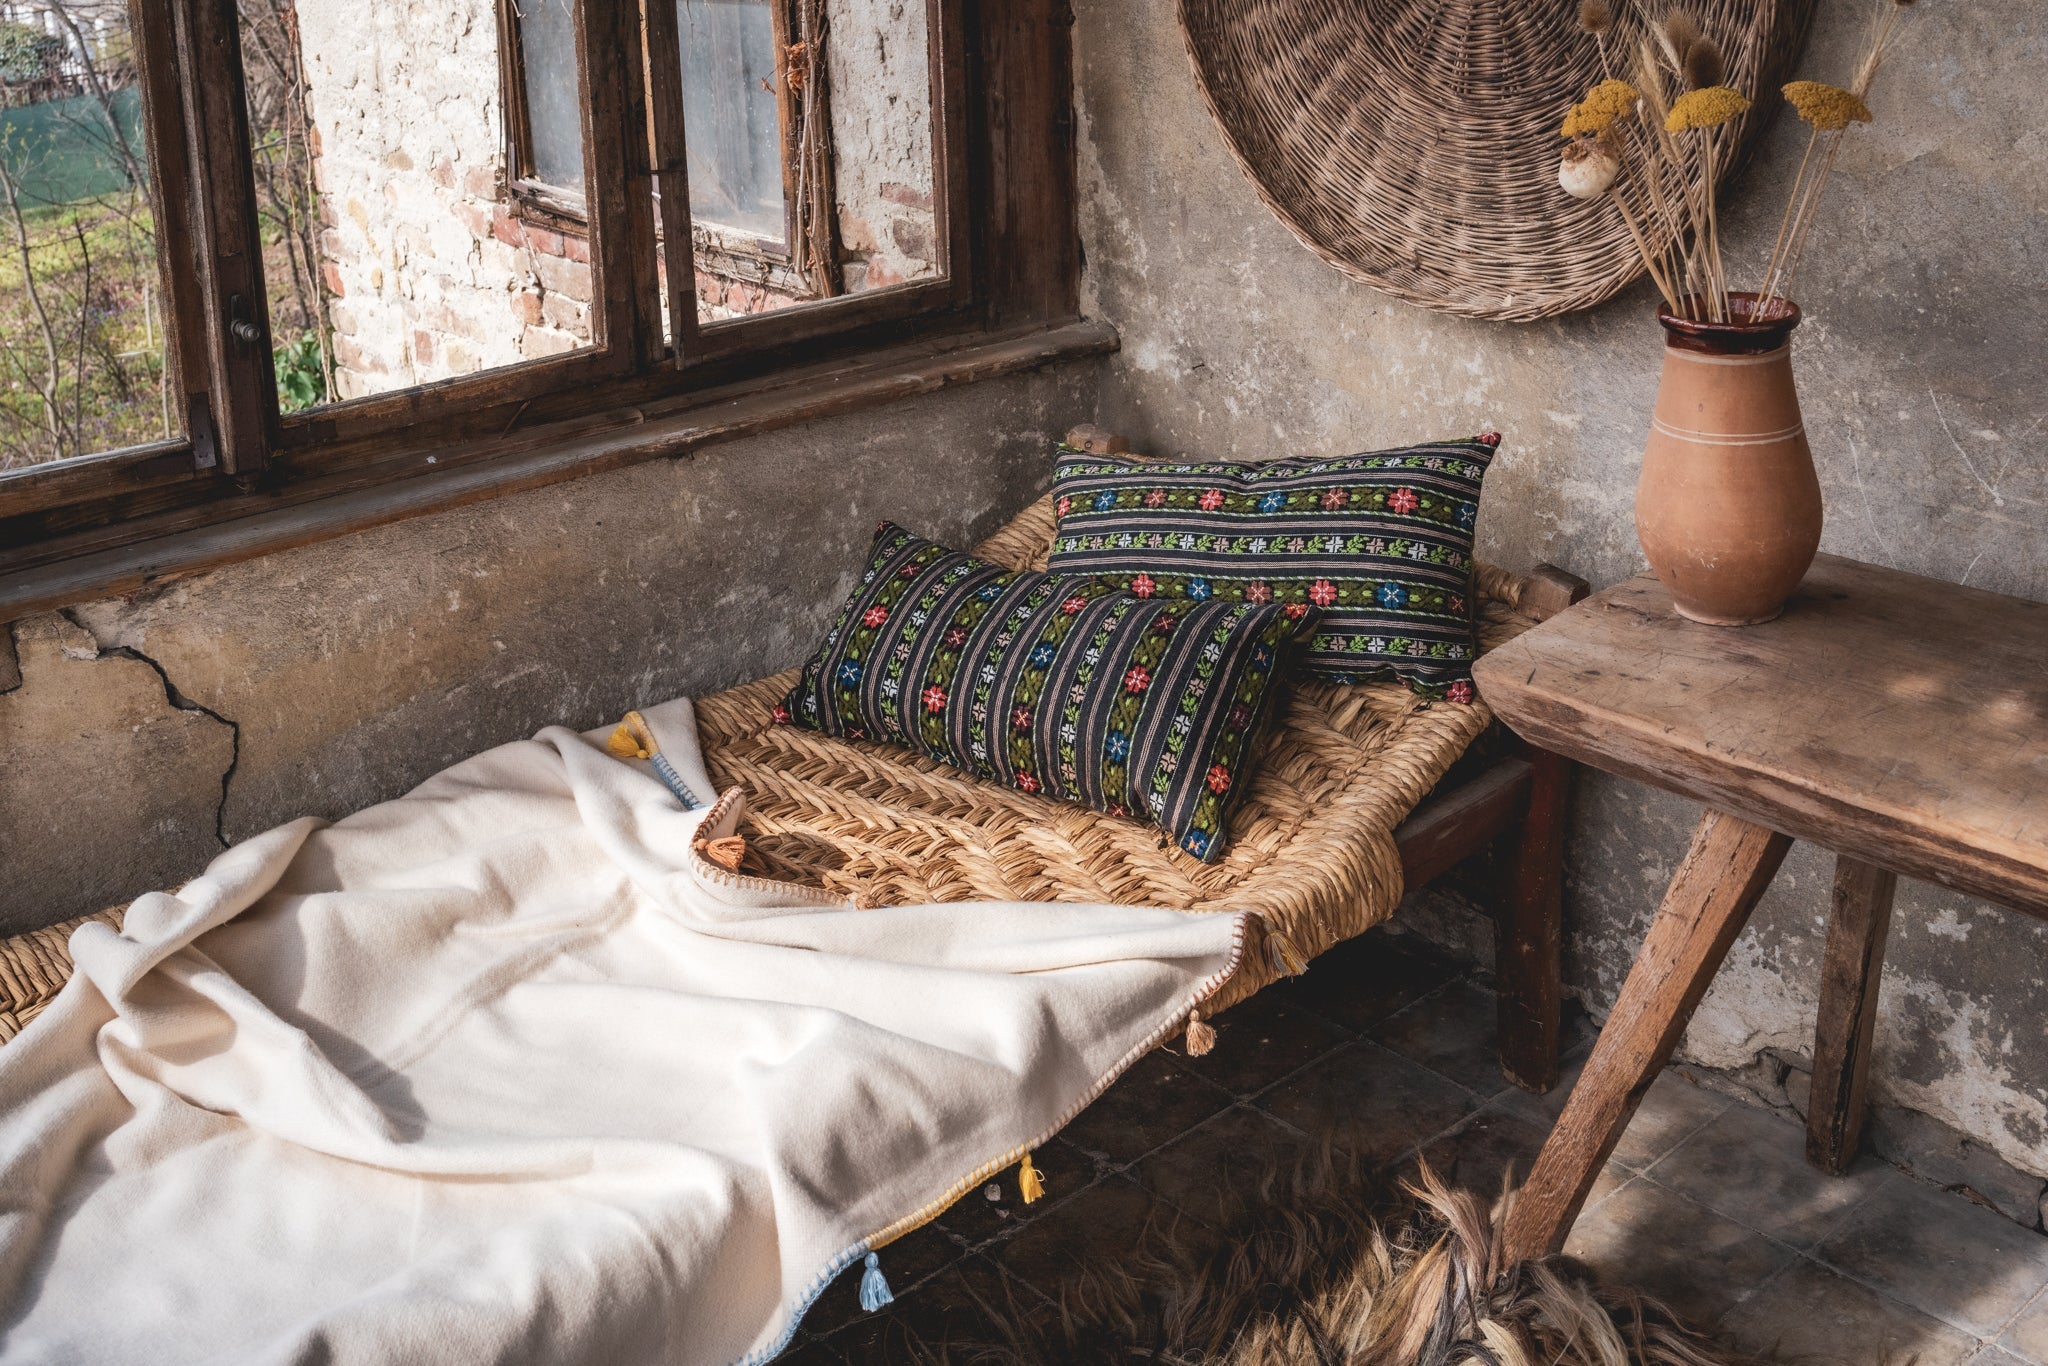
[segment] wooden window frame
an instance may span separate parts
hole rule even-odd
[[[579,50],[623,54],[621,78],[582,81],[594,277],[592,349],[285,415],[277,407],[254,206],[233,0],[131,0],[164,229],[158,237],[180,326],[172,360],[187,398],[190,438],[0,475],[0,584],[77,561],[146,560],[149,545],[191,544],[196,533],[332,498],[390,495],[394,503],[433,503],[405,484],[589,442],[597,432],[615,450],[635,425],[774,390],[785,375],[815,373],[918,344],[939,357],[982,338],[999,350],[1023,333],[1075,319],[1078,292],[1069,11],[1061,0],[929,0],[937,234],[945,253],[945,276],[699,326],[681,134],[680,55],[657,31],[673,4],[653,4],[644,23],[639,0],[579,0]],[[667,285],[681,345],[671,350],[662,332],[659,252],[666,252]],[[647,128],[671,154],[655,165]],[[92,575],[58,575],[85,592]],[[1099,338],[1071,345],[1099,352]]]

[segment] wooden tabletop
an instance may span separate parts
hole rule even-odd
[[[2048,917],[2048,606],[1840,558],[1820,556],[1781,618],[1757,627],[1718,628],[1681,619],[1655,577],[1646,574],[1603,591],[1480,658],[1474,671],[1479,689],[1500,718],[1528,740],[1578,761],[1682,794],[1764,826],[1876,864]]]

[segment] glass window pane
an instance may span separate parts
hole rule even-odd
[[[182,403],[168,390],[162,285],[149,187],[149,156],[125,5],[107,0],[18,0],[0,6],[0,471],[99,453],[183,434]]]
[[[581,122],[581,95],[577,78],[574,0],[515,0],[526,100],[532,176],[537,180],[579,199],[585,190]]]
[[[935,208],[934,143],[926,6],[919,0],[677,0],[700,322],[730,319],[943,276],[946,268]]]
[[[785,238],[782,141],[776,87],[776,38],[769,0],[679,0],[678,23],[682,60],[687,158],[692,214],[697,223],[779,243]]]
[[[263,258],[281,404],[289,412],[574,351],[591,345],[592,270],[587,236],[531,214],[513,197],[505,165],[498,23],[492,7],[377,4],[351,0],[239,0]],[[574,100],[574,70],[561,76]]]

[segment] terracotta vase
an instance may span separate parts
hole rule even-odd
[[[1636,521],[1642,547],[1680,615],[1721,627],[1747,625],[1776,618],[1814,559],[1822,528],[1821,494],[1804,430],[1790,362],[1789,335],[1801,318],[1796,306],[1777,299],[1760,317],[1755,294],[1732,294],[1730,323],[1698,322],[1658,309],[1666,335],[1663,371],[1637,492]]]

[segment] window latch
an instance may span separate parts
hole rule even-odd
[[[229,332],[236,341],[245,346],[255,346],[263,340],[263,330],[250,318],[245,297],[234,293],[229,300]]]

